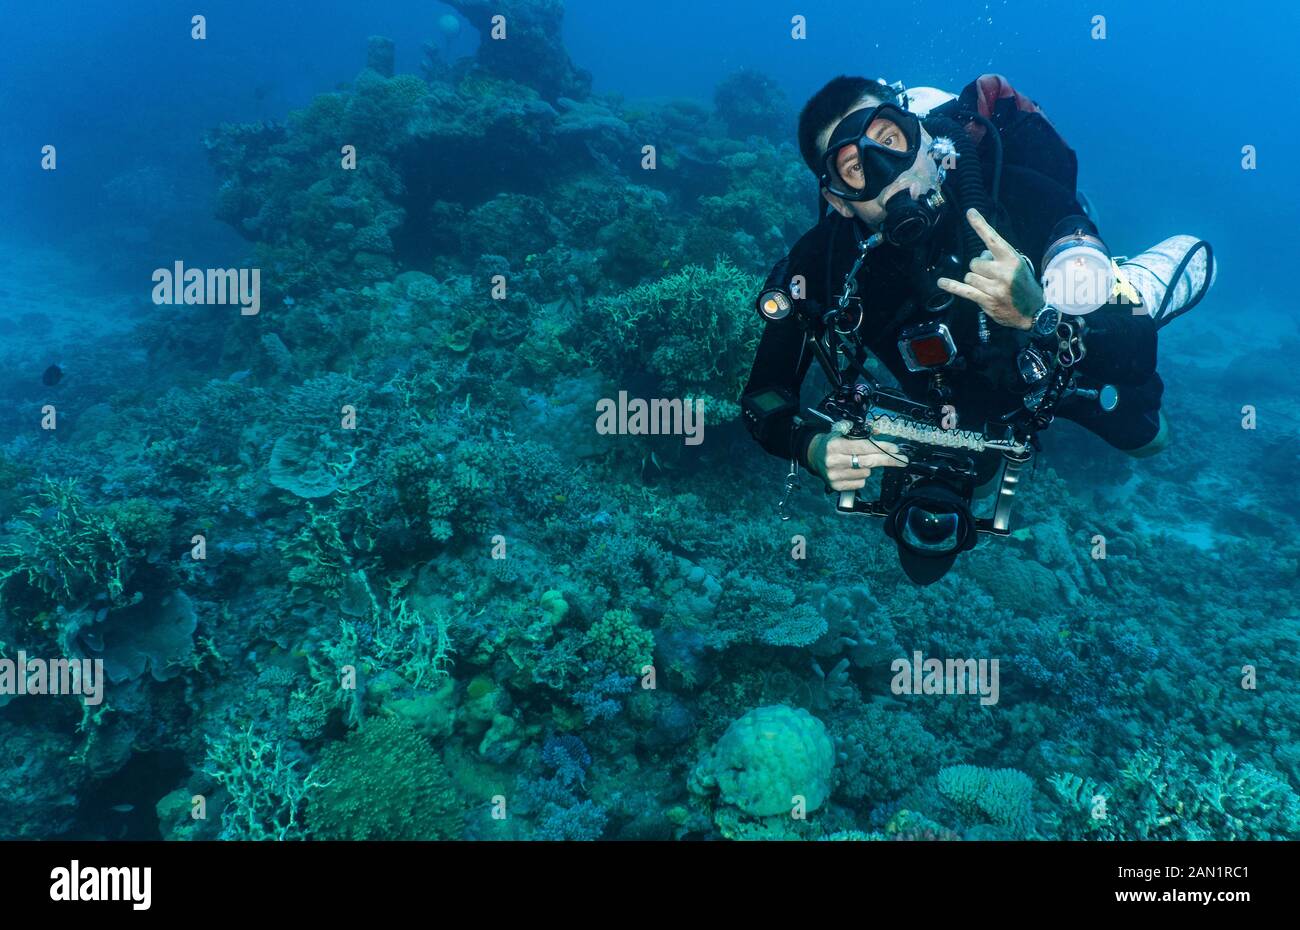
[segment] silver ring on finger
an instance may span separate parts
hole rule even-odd
[[[851,467],[854,469],[859,469],[862,467],[859,461],[859,458],[857,454],[851,454]]]

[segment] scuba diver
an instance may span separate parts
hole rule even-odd
[[[741,401],[746,426],[766,451],[791,462],[787,496],[802,466],[839,494],[838,510],[883,516],[910,578],[922,584],[938,579],[981,530],[1004,535],[1018,468],[1038,448],[1037,433],[1059,416],[1079,424],[1131,456],[1153,455],[1167,443],[1170,429],[1160,408],[1163,384],[1156,370],[1158,329],[1202,300],[1216,272],[1210,245],[1188,236],[1175,237],[1129,261],[1112,259],[1077,187],[1077,158],[1034,103],[997,75],[983,75],[956,95],[843,75],[830,81],[803,107],[797,132],[801,156],[818,180],[819,221],[773,269],[757,304],[766,324]],[[807,417],[800,416],[800,385],[815,358],[837,392]],[[980,521],[970,515],[971,494],[995,479],[989,457],[1004,465],[993,519]],[[881,502],[866,504],[855,496],[875,467],[886,469]],[[869,353],[890,372],[899,389],[881,388],[864,365]]]

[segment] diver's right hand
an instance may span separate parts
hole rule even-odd
[[[882,440],[852,439],[827,433],[820,433],[812,439],[808,449],[809,466],[816,473],[835,491],[852,491],[864,487],[872,469],[878,467],[900,467],[907,464],[908,460],[894,443]],[[852,458],[855,454],[858,459],[859,468],[853,468]]]

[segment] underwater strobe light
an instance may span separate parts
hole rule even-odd
[[[766,319],[774,321],[782,319],[788,315],[793,305],[792,297],[783,289],[778,288],[765,291],[761,294],[757,303],[757,307],[761,315]]]
[[[1080,226],[1071,229],[1058,236],[1044,255],[1042,281],[1046,302],[1066,314],[1079,316],[1091,313],[1107,303],[1111,295],[1115,278],[1109,251],[1101,239]]]
[[[795,298],[803,296],[803,277],[797,275],[792,278],[788,276],[789,258],[788,255],[773,268],[764,284],[756,303],[756,308],[763,318],[770,321],[781,320],[788,316],[793,308]]]

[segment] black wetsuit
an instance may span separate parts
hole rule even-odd
[[[1159,430],[1158,412],[1163,385],[1156,371],[1156,329],[1150,317],[1118,304],[1108,304],[1087,317],[1086,356],[1078,366],[1081,387],[1117,386],[1120,400],[1116,409],[1106,414],[1092,400],[1069,398],[1058,407],[1057,415],[1079,423],[1119,449],[1133,450],[1149,443]],[[968,363],[964,370],[948,370],[944,376],[961,424],[970,430],[1023,407],[1024,388],[1015,361],[1018,350],[1028,343],[1028,334],[989,320],[991,338],[985,346],[978,343],[978,306],[958,299],[946,318],[954,340]],[[1073,189],[1073,163],[1064,175],[1059,165],[1034,166],[1035,159],[1062,158],[1058,146],[1022,143],[1003,167],[998,215],[990,220],[1001,236],[1033,260],[1037,269],[1055,224],[1067,217],[1084,214]],[[870,252],[857,280],[865,315],[860,331],[865,345],[913,399],[928,401],[929,376],[908,371],[896,344],[900,330],[932,317],[917,304],[911,282],[909,255],[887,244]],[[788,276],[803,275],[807,300],[827,308],[836,302],[858,250],[851,221],[833,212],[801,238],[789,255]],[[805,346],[803,328],[793,314],[782,320],[767,322],[744,394],[749,395],[775,389],[795,399],[814,356]],[[806,450],[813,436],[828,426],[813,417],[799,426],[792,412],[751,431],[769,453],[807,465]],[[949,206],[933,237],[931,250],[960,256],[960,212],[949,195]],[[943,191],[948,197],[953,179],[951,173]],[[981,147],[986,177],[991,175]]]

